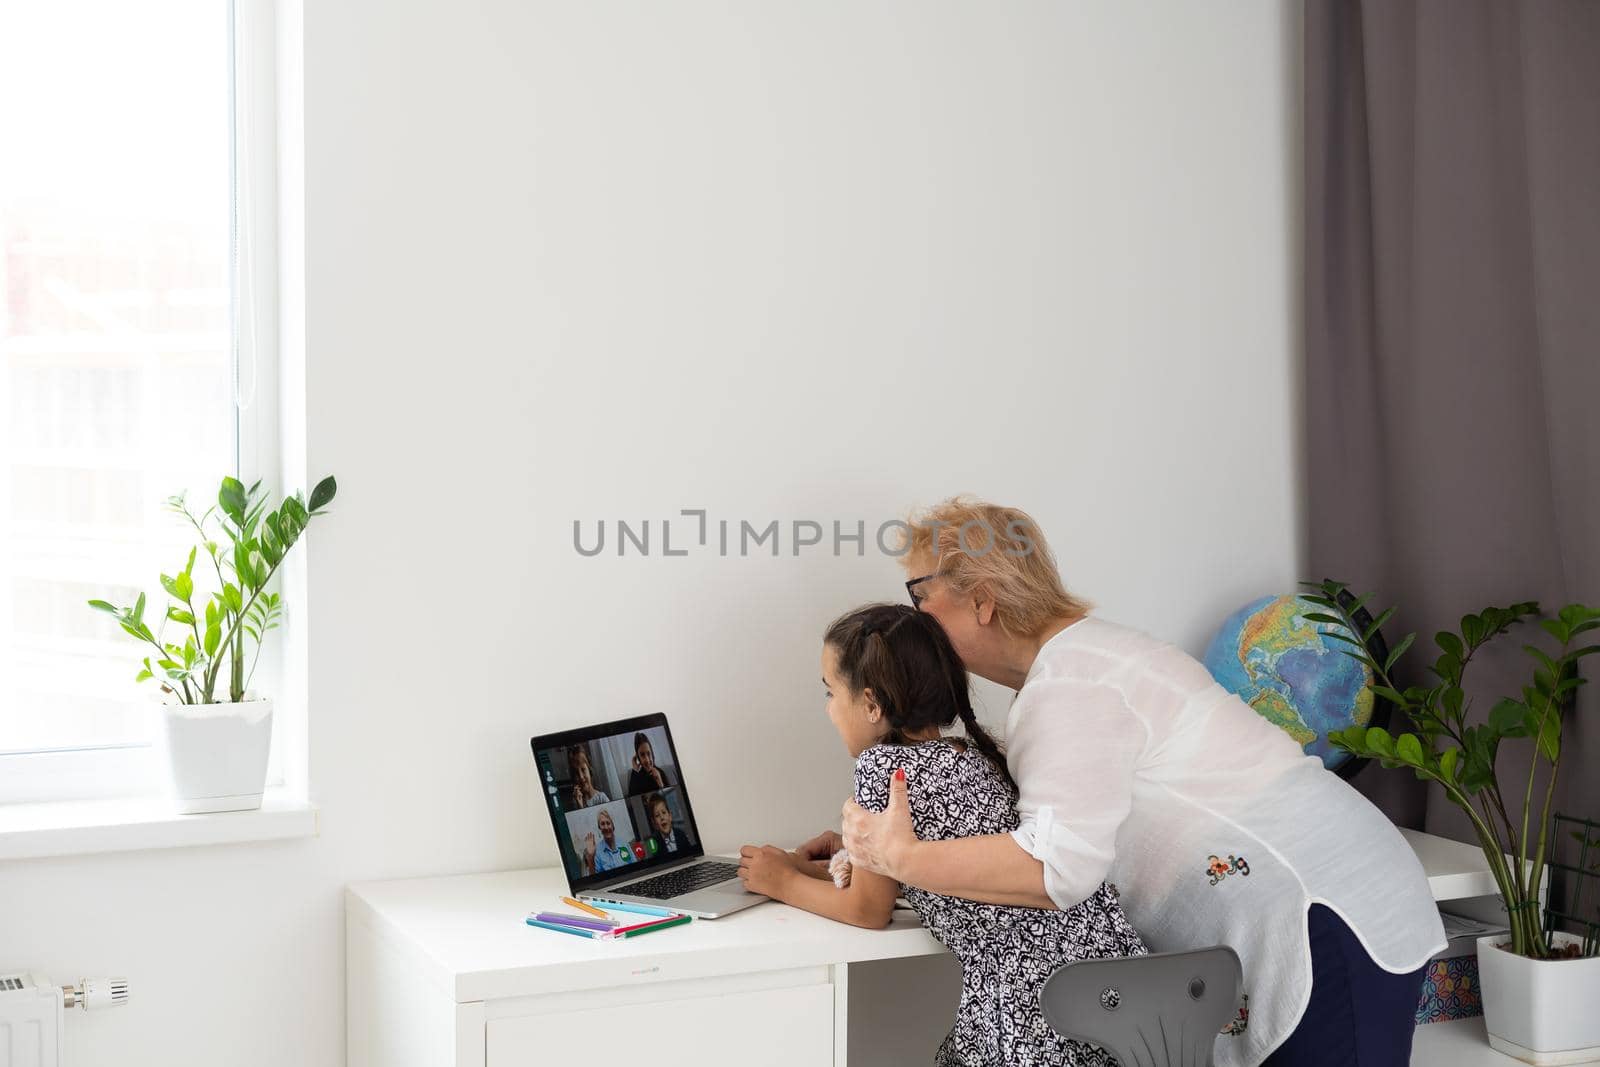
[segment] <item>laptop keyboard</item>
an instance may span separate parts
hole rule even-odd
[[[738,864],[715,862],[707,862],[694,865],[641,881],[617,888],[619,893],[656,899],[667,899],[685,894],[737,876]]]

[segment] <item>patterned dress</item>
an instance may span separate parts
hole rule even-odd
[[[1038,1001],[1045,980],[1059,967],[1074,960],[1145,954],[1145,946],[1122,912],[1115,887],[1103,883],[1086,901],[1064,911],[994,905],[934,894],[907,885],[902,891],[929,931],[957,957],[962,967],[962,991],[955,1024],[937,1054],[937,1067],[1108,1067],[1117,1061],[1099,1048],[1059,1037],[1044,1020]],[[855,801],[870,812],[887,807],[889,778],[898,767],[906,772],[908,799],[917,836],[926,841],[1005,833],[1017,828],[1016,795],[997,768],[976,749],[961,750],[947,741],[935,740],[909,746],[877,745],[864,751],[857,761]]]

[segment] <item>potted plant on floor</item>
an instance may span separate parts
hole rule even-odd
[[[272,704],[248,688],[267,633],[276,628],[283,609],[279,595],[267,587],[309,523],[335,497],[336,479],[327,476],[313,488],[308,504],[298,492],[270,512],[259,481],[247,490],[237,478],[223,478],[215,505],[196,518],[182,493],[167,500],[167,507],[193,527],[200,540],[178,574],[159,576],[170,601],[154,632],[145,617],[146,595],[141,591],[133,605],[120,607],[103,600],[88,601],[90,607],[114,616],[124,632],[155,651],[145,656],[136,681],[156,680],[163,695],[161,732],[169,770],[170,791],[181,813],[247,810],[260,807],[270,749]],[[203,548],[212,566],[216,588],[203,594],[197,589],[193,569]],[[180,626],[181,641],[166,638],[167,624]],[[208,528],[214,517],[225,541],[214,540]]]
[[[1407,634],[1382,661],[1373,652],[1373,639],[1395,610],[1390,607],[1363,629],[1353,617],[1369,597],[1350,599],[1343,582],[1313,582],[1304,598],[1324,610],[1304,617],[1329,627],[1324,633],[1353,647],[1346,652],[1371,670],[1373,694],[1392,703],[1412,727],[1411,733],[1356,727],[1329,734],[1333,744],[1388,767],[1408,767],[1421,779],[1437,783],[1470,820],[1506,907],[1509,932],[1480,939],[1478,961],[1486,1028],[1495,1049],[1534,1064],[1600,1062],[1600,962],[1593,940],[1546,928],[1539,895],[1550,847],[1551,805],[1562,762],[1563,715],[1583,681],[1577,670],[1582,657],[1600,650],[1586,635],[1600,628],[1600,610],[1573,603],[1538,624],[1558,648],[1523,647],[1532,661],[1531,681],[1518,696],[1499,699],[1483,723],[1467,725],[1470,703],[1463,690],[1463,674],[1474,656],[1488,644],[1541,612],[1533,601],[1488,609],[1462,618],[1459,632],[1442,631],[1434,637],[1440,653],[1431,668],[1436,683],[1400,689],[1392,680],[1393,667],[1416,637]],[[1510,774],[1503,786],[1497,762],[1502,740],[1530,738],[1525,774]],[[1542,765],[1549,769],[1540,798],[1535,796]]]

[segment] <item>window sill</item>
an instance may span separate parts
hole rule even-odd
[[[259,841],[316,836],[319,832],[319,809],[304,798],[279,790],[268,790],[258,811],[187,815],[175,814],[163,797],[10,805],[0,806],[0,861],[6,860]]]

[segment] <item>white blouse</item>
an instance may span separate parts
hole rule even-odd
[[[1248,1016],[1215,1046],[1218,1067],[1254,1067],[1290,1035],[1305,1009],[1312,986],[1306,910],[1315,902],[1337,911],[1380,967],[1397,974],[1415,970],[1447,945],[1441,921],[1416,854],[1384,815],[1281,730],[1215,682],[1203,665],[1178,648],[1128,628],[1089,616],[1044,644],[1008,713],[1006,757],[1020,790],[1018,844],[1043,863],[1046,892],[1061,909],[1087,898],[1103,880],[1117,884],[1128,916],[1154,953],[1229,944],[1242,958]]]

